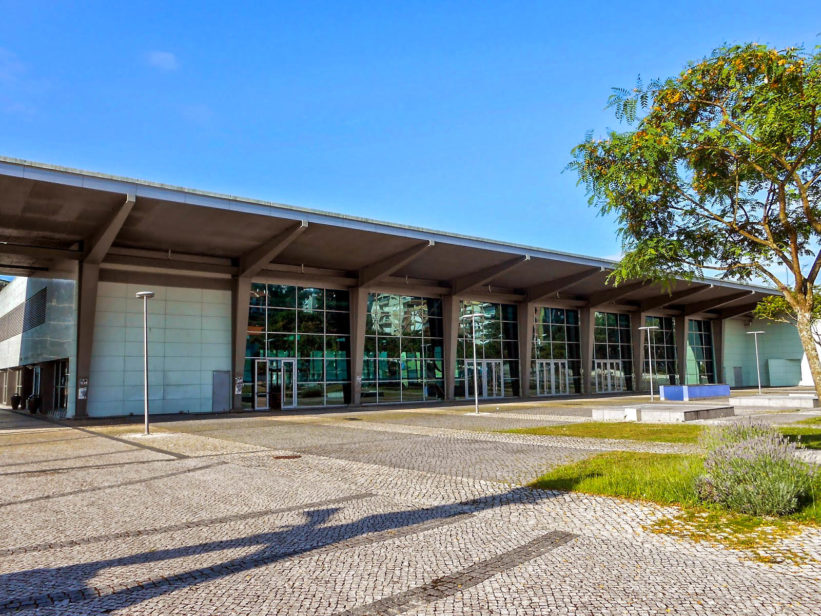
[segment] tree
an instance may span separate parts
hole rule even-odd
[[[754,316],[760,319],[790,324],[797,327],[798,321],[796,311],[787,301],[783,295],[772,295],[765,298],[759,302],[753,312]],[[812,330],[813,337],[817,345],[821,345],[821,304],[821,288],[815,287],[813,292],[814,296],[813,300],[812,321],[815,325]]]
[[[628,90],[615,88],[608,105],[632,130],[609,133],[604,140],[589,138],[574,148],[571,167],[588,190],[590,204],[616,217],[625,254],[613,276],[616,285],[627,278],[647,278],[668,283],[677,277],[702,277],[705,270],[718,270],[722,278],[746,281],[764,278],[776,286],[795,321],[819,395],[821,391],[821,361],[812,334],[812,323],[820,300],[812,293],[821,269],[821,202],[821,52],[809,53],[799,48],[779,50],[756,44],[717,48],[710,57],[688,65],[679,75]],[[777,273],[787,267],[789,277]]]

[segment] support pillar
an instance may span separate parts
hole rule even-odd
[[[522,302],[517,305],[518,327],[518,338],[520,366],[520,397],[525,398],[529,397],[530,393],[530,382],[532,359],[532,354],[535,324],[535,304],[528,302]]]
[[[631,345],[632,349],[633,383],[632,391],[637,392],[644,391],[645,387],[643,370],[644,366],[644,354],[647,347],[647,343],[642,334],[647,333],[638,328],[644,326],[645,317],[645,313],[639,311],[630,314]]]
[[[234,380],[244,378],[244,373],[249,309],[251,282],[251,277],[236,277],[232,281],[232,373]],[[237,394],[232,382],[232,410],[242,410],[242,393]]]
[[[350,327],[351,381],[351,405],[358,407],[361,403],[361,395],[364,358],[364,346],[367,316],[368,289],[361,287],[350,288]]]
[[[97,294],[99,279],[99,265],[86,262],[80,264],[79,277],[77,344],[76,388],[77,396],[75,410],[75,418],[82,418],[87,417],[88,388],[93,340],[93,334],[96,310]]]
[[[682,385],[687,385],[687,358],[688,320],[686,316],[675,316],[674,320],[676,357],[676,363],[678,375],[678,383]]]
[[[711,320],[711,325],[713,348],[713,353],[714,377],[716,383],[726,383],[727,381],[724,372],[724,326],[724,319]]]
[[[459,330],[460,304],[459,299],[450,294],[442,298],[443,307],[444,363],[445,385],[445,394],[446,400],[455,400],[455,377],[456,371],[458,335]]]
[[[589,307],[584,307],[579,310],[580,322],[580,328],[582,376],[582,393],[589,395],[593,393],[592,381],[591,377],[593,368],[594,346],[594,337],[593,333],[595,318],[595,310]]]

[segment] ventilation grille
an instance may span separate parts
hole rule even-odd
[[[27,300],[14,308],[6,314],[0,317],[0,341],[3,341],[28,331],[44,323],[46,319],[47,289],[42,289]]]

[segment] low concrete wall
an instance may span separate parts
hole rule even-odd
[[[819,408],[819,399],[810,393],[805,395],[769,395],[737,396],[732,398],[731,401],[735,406],[742,407],[764,408],[787,409],[796,409],[800,408],[805,409]]]
[[[594,420],[615,422],[624,421],[636,421],[650,423],[678,423],[702,419],[710,419],[734,416],[734,407],[725,405],[716,406],[702,405],[692,405],[654,404],[631,407],[613,406],[592,409],[592,416]]]

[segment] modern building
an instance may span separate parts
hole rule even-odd
[[[75,417],[137,414],[142,412],[142,303],[134,293],[148,289],[156,295],[148,301],[150,406],[157,413],[433,402],[472,397],[474,347],[480,398],[519,398],[647,390],[648,344],[639,328],[650,324],[654,379],[659,383],[727,382],[732,386],[754,386],[757,374],[749,327],[767,330],[761,341],[761,369],[764,385],[795,385],[800,381],[802,350],[796,331],[788,325],[752,322],[751,310],[772,289],[715,280],[678,281],[669,288],[637,279],[613,288],[607,281],[613,261],[227,196],[0,157],[0,274],[18,276],[0,292],[0,402],[7,403],[13,393],[39,396],[43,408]]]

